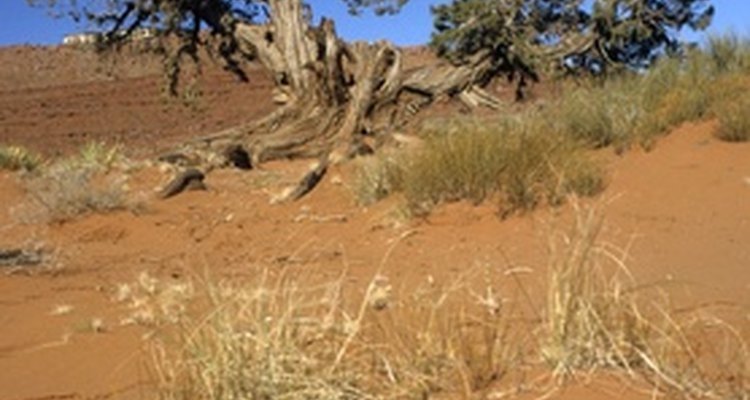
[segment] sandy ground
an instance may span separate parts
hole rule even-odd
[[[12,400],[49,399],[151,399],[148,370],[148,327],[120,324],[130,311],[115,299],[118,284],[133,282],[144,270],[163,280],[183,281],[208,274],[216,278],[257,274],[258,266],[308,275],[313,279],[334,279],[344,271],[351,295],[357,298],[375,273],[387,275],[399,293],[430,277],[443,281],[476,266],[498,270],[525,267],[532,302],[544,303],[541,286],[546,276],[545,249],[550,226],[564,225],[572,206],[499,219],[492,204],[476,206],[458,203],[441,207],[425,219],[407,220],[398,217],[396,201],[390,200],[368,207],[357,206],[348,186],[350,169],[335,169],[313,194],[294,204],[270,205],[266,182],[277,186],[296,178],[302,164],[283,163],[248,172],[218,170],[207,179],[207,192],[192,192],[164,201],[154,199],[154,190],[165,178],[155,169],[146,169],[132,176],[132,191],[143,198],[143,209],[82,217],[62,224],[25,223],[20,213],[27,200],[17,175],[0,173],[0,247],[41,245],[52,255],[45,271],[1,271],[0,282],[0,398]],[[662,140],[652,152],[631,151],[620,157],[602,152],[610,176],[607,190],[592,202],[603,208],[607,226],[602,237],[628,252],[628,264],[638,282],[659,283],[673,296],[676,308],[707,307],[732,321],[748,337],[750,325],[750,144],[726,144],[713,138],[714,122],[685,125]],[[249,84],[238,83],[214,70],[209,74],[202,111],[196,114],[176,106],[161,108],[155,64],[131,67],[129,74],[112,79],[88,70],[88,63],[77,64],[67,50],[13,48],[0,51],[0,142],[23,144],[50,153],[68,151],[86,140],[103,139],[123,142],[128,150],[168,144],[211,127],[224,127],[268,110],[269,81],[252,80]],[[634,398],[635,393],[605,379],[595,383],[574,384],[554,398],[587,399]],[[53,72],[29,72],[17,66],[38,58]]]

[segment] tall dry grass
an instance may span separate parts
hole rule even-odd
[[[540,333],[540,354],[557,377],[608,371],[619,372],[632,379],[635,385],[649,385],[654,394],[679,398],[750,399],[750,352],[741,334],[729,324],[701,309],[676,311],[670,303],[666,288],[656,285],[641,285],[635,280],[627,265],[627,252],[601,240],[602,218],[596,208],[581,208],[574,202],[576,210],[573,226],[569,231],[551,236],[548,269],[547,301]]]
[[[264,268],[252,281],[207,283],[205,296],[182,312],[173,329],[162,329],[154,344],[153,370],[162,399],[289,399],[350,398],[354,399],[505,398],[528,391],[553,392],[564,386],[568,377],[604,373],[631,381],[634,390],[646,390],[657,398],[748,399],[750,394],[750,354],[741,333],[706,310],[677,310],[669,303],[668,288],[638,283],[627,268],[627,252],[602,240],[603,219],[595,208],[585,208],[572,200],[576,212],[571,228],[550,234],[550,255],[547,263],[546,302],[540,308],[527,297],[516,298],[517,293],[531,295],[510,270],[489,266],[474,268],[442,283],[429,279],[397,294],[386,276],[376,275],[360,295],[345,287],[343,278],[318,284],[297,274],[275,274]],[[516,380],[532,370],[534,376]]]
[[[343,279],[315,285],[291,276],[273,277],[264,269],[255,280],[242,285],[223,283],[206,285],[208,302],[195,307],[197,317],[184,319],[178,326],[178,335],[155,344],[153,369],[162,399],[309,399],[428,398],[439,393],[447,393],[466,398],[500,380],[509,369],[518,364],[519,348],[509,339],[511,311],[501,308],[501,300],[489,286],[477,297],[465,276],[457,279],[448,287],[428,282],[411,292],[395,295],[387,278],[376,275],[356,303],[344,296]]]

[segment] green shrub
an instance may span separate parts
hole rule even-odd
[[[617,79],[598,86],[589,86],[570,92],[562,97],[556,105],[557,111],[555,118],[559,124],[559,129],[565,134],[583,142],[594,148],[599,148],[614,145],[621,145],[629,141],[632,134],[633,127],[642,116],[643,110],[639,100],[639,95],[632,86],[630,77],[623,80]]]
[[[478,203],[497,195],[503,212],[532,209],[540,203],[558,204],[568,193],[591,195],[599,192],[604,185],[600,169],[590,161],[580,145],[569,137],[555,133],[553,125],[534,112],[513,120],[509,119],[490,121],[466,120],[451,120],[426,132],[424,144],[418,148],[404,151],[387,161],[371,161],[370,164],[378,167],[360,168],[360,186],[369,187],[370,191],[360,191],[362,200],[373,199],[395,192],[402,192],[413,212],[423,212],[440,203],[466,200]]]
[[[80,149],[77,157],[69,159],[69,161],[82,167],[106,171],[111,169],[119,162],[123,161],[125,158],[122,152],[122,147],[118,145],[114,145],[110,146],[102,142],[89,142]]]
[[[0,145],[0,169],[14,171],[21,170],[32,171],[39,167],[42,161],[41,157],[20,146],[8,146]]]

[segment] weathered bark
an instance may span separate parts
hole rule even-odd
[[[457,97],[471,107],[483,105],[498,108],[500,103],[477,86],[488,82],[488,63],[485,56],[467,65],[457,67],[446,63],[412,71],[403,71],[401,51],[384,40],[373,44],[359,42],[347,44],[337,36],[333,21],[324,18],[318,26],[310,26],[304,15],[301,1],[268,0],[271,19],[268,24],[258,25],[237,22],[226,28],[226,23],[217,17],[203,16],[215,28],[231,29],[241,48],[254,55],[263,66],[273,73],[276,86],[275,101],[282,103],[277,111],[264,118],[199,139],[185,145],[178,153],[189,153],[188,159],[197,159],[206,170],[233,164],[226,156],[228,148],[242,148],[251,155],[253,165],[270,160],[305,157],[325,158],[321,166],[347,159],[363,152],[363,137],[387,135],[409,121],[418,110],[443,96]],[[325,172],[324,167],[315,180],[301,179],[302,184],[317,183]],[[302,189],[301,184],[298,198],[310,191],[312,187]]]

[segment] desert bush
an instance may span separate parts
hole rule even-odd
[[[23,178],[26,192],[30,199],[29,209],[25,210],[27,217],[55,222],[61,222],[82,214],[94,212],[106,212],[128,208],[134,206],[127,201],[127,174],[115,169],[116,163],[124,160],[119,147],[108,147],[95,143],[87,145],[81,149],[78,155],[59,160]]]
[[[39,167],[42,161],[41,157],[25,148],[18,146],[10,146],[0,145],[0,169],[15,171],[19,170],[32,171]]]
[[[500,198],[500,206],[503,212],[531,209],[541,202],[556,204],[568,193],[591,195],[599,192],[603,186],[601,171],[574,140],[556,133],[552,124],[534,112],[520,117],[489,121],[455,119],[428,126],[423,132],[425,140],[422,146],[404,151],[385,160],[371,161],[369,169],[360,168],[360,185],[371,189],[361,192],[366,199],[376,199],[393,192],[402,192],[413,211],[423,212],[440,203],[467,200],[478,203],[495,196]]]
[[[558,123],[558,129],[565,134],[581,141],[589,147],[598,148],[609,146],[622,146],[631,140],[633,128],[643,116],[644,112],[637,90],[630,84],[630,78],[613,78],[612,80],[597,84],[589,84],[579,88],[567,91],[555,104],[550,112]]]
[[[32,205],[36,210],[32,212],[42,219],[54,222],[61,222],[82,214],[94,212],[105,212],[127,208],[127,188],[125,176],[116,174],[102,175],[90,168],[72,168],[62,165],[53,165],[38,174],[25,178],[26,191],[30,198]]]
[[[358,202],[363,205],[367,205],[372,204],[386,197],[398,189],[401,179],[399,175],[400,171],[398,164],[400,161],[400,154],[393,152],[381,152],[378,156],[358,158],[356,161],[354,185],[352,189]]]
[[[695,49],[680,58],[675,57],[661,59],[648,70],[624,72],[614,76],[582,83],[578,88],[565,91],[561,97],[554,101],[548,112],[554,115],[559,124],[559,130],[595,148],[607,146],[626,147],[636,143],[649,147],[657,137],[684,123],[716,115],[714,111],[729,98],[734,98],[747,87],[746,81],[750,65],[750,45],[734,36],[711,36],[706,49]]]

